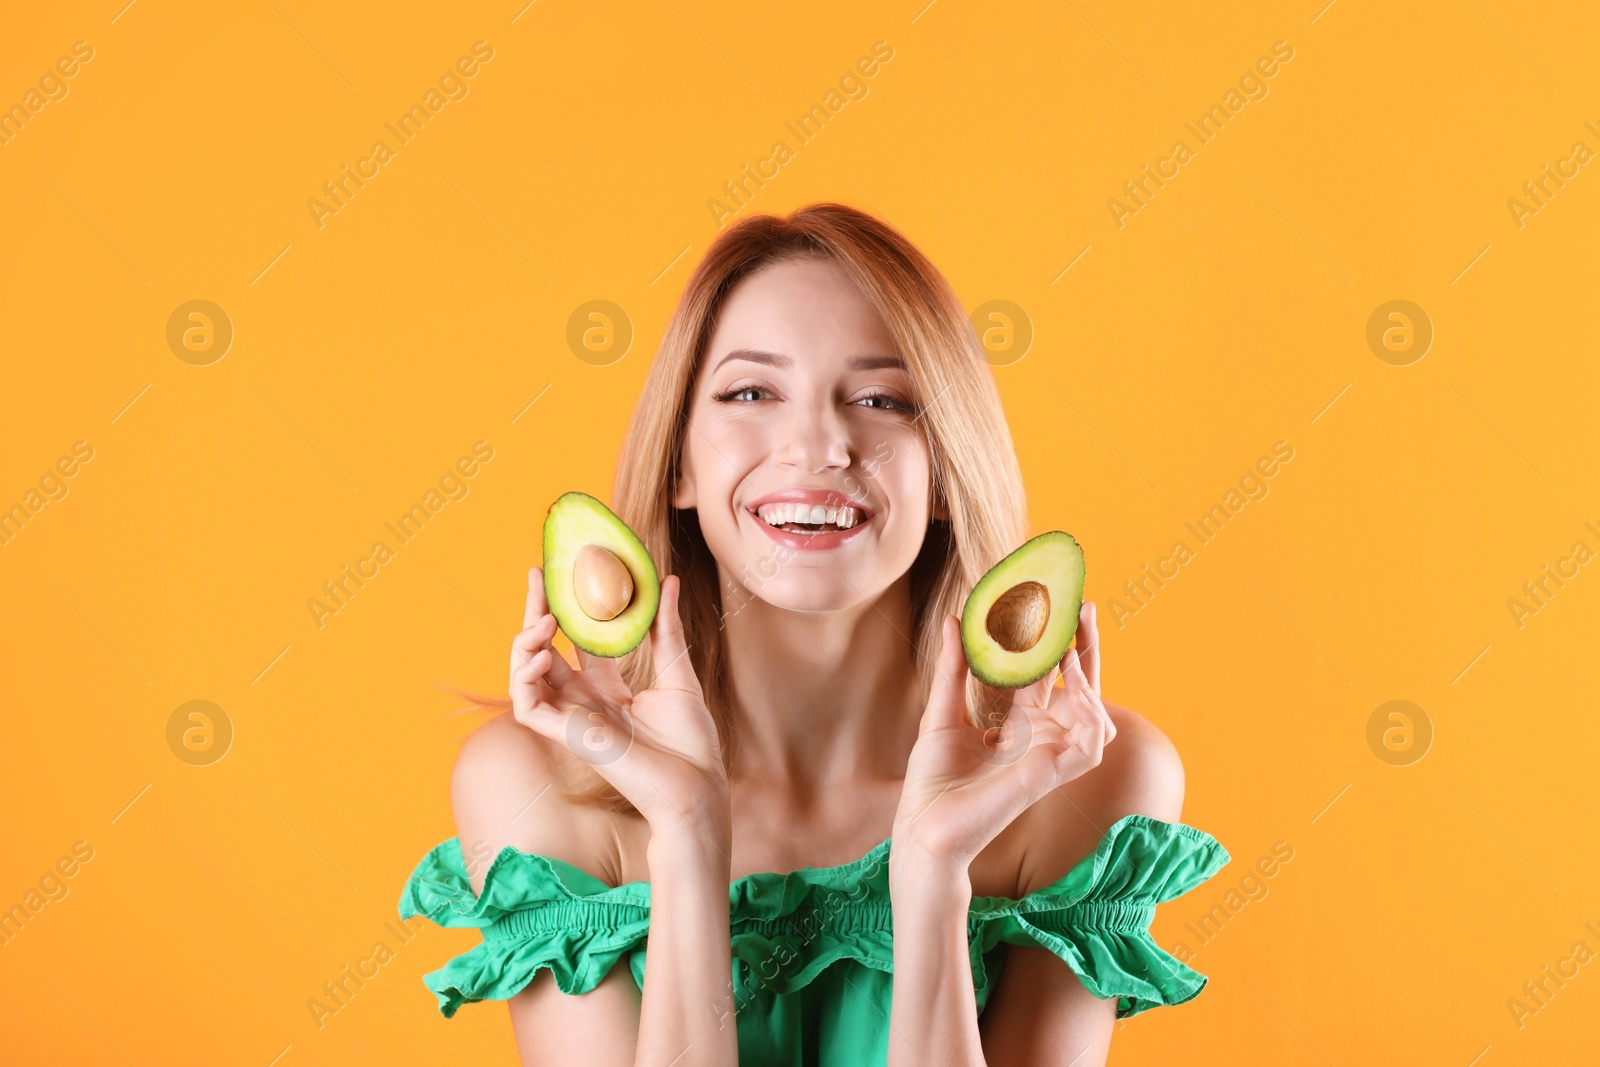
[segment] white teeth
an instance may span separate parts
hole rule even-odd
[[[757,508],[757,515],[771,526],[782,526],[786,524],[798,524],[816,526],[827,524],[844,529],[852,528],[861,521],[860,510],[852,506],[828,507],[798,503],[787,502],[762,505]]]

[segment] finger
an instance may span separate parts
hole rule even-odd
[[[542,567],[536,566],[529,570],[529,584],[523,623],[524,630],[530,626],[549,611],[544,590]]]
[[[536,619],[531,625],[513,638],[511,660],[513,670],[526,664],[529,659],[541,649],[549,649],[552,653],[547,671],[551,683],[557,686],[564,686],[571,680],[572,669],[563,656],[555,650],[552,641],[558,627],[553,615],[545,614]]]
[[[667,575],[661,582],[661,594],[657,612],[651,627],[651,649],[655,688],[672,689],[699,694],[702,688],[687,649],[684,630],[678,608],[681,579],[678,575]]]
[[[1057,679],[1060,677],[1060,665],[1052,665],[1050,672],[1042,678],[1027,686],[1012,691],[1012,707],[1021,706],[1042,709],[1047,707],[1052,699]]]
[[[511,677],[513,684],[525,686],[533,684],[546,675],[553,655],[553,650],[546,648],[540,648],[524,663],[513,671]]]
[[[545,647],[554,635],[556,628],[553,616],[545,615],[539,617],[512,638],[512,665],[513,669],[524,664],[541,648]]]
[[[956,727],[969,722],[966,696],[968,667],[961,641],[959,620],[953,613],[945,616],[941,631],[941,646],[927,705],[919,725],[919,735],[932,730]]]
[[[1069,745],[1058,758],[1064,760],[1076,758],[1081,759],[1087,757],[1089,767],[1097,766],[1100,762],[1106,740],[1105,720],[1097,716],[1091,716],[1076,719],[1068,731]]]
[[[544,573],[542,567],[536,565],[529,570],[529,590],[525,608],[524,629],[531,626],[542,617],[550,615],[547,599],[544,588]],[[567,684],[573,673],[564,656],[554,650],[552,642],[554,635],[554,628],[544,644],[552,650],[552,660],[549,673],[550,680],[557,686]]]
[[[1098,696],[1101,692],[1100,676],[1101,664],[1100,644],[1097,623],[1097,605],[1091,601],[1086,601],[1080,609],[1076,643],[1084,663],[1085,673],[1091,687]]]
[[[563,712],[547,702],[542,701],[513,709],[513,716],[517,722],[550,740],[564,744],[567,732],[566,723],[569,712]]]
[[[538,705],[530,709],[514,709],[513,716],[518,723],[550,740],[564,743],[565,729],[559,714],[550,714],[549,705]]]
[[[1065,698],[1072,703],[1078,715],[1089,718],[1100,718],[1103,714],[1100,708],[1099,701],[1093,690],[1083,669],[1083,658],[1077,649],[1072,649],[1063,660],[1063,676],[1065,683]]]
[[[1067,694],[1069,699],[1078,700],[1089,717],[1100,721],[1105,732],[1105,740],[1108,744],[1116,735],[1116,727],[1099,695],[1090,684],[1087,676],[1083,669],[1082,658],[1075,648],[1066,659]]]
[[[551,693],[545,677],[551,660],[556,655],[552,649],[539,649],[528,662],[512,672],[510,690],[512,705],[518,721],[545,732],[539,725],[553,713],[560,714],[551,702]]]
[[[1075,647],[1069,650],[1058,665],[1065,688],[1067,697],[1076,699],[1081,689],[1091,688],[1082,669],[1081,655],[1078,649]]]

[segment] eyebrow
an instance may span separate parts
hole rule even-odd
[[[793,359],[787,355],[751,349],[736,349],[726,354],[712,369],[713,371],[730,360],[743,360],[772,366],[787,367],[793,365]],[[848,363],[849,369],[866,370],[889,368],[907,370],[905,362],[897,356],[887,355],[853,356]]]

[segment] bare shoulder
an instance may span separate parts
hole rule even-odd
[[[582,783],[573,758],[505,713],[483,724],[463,741],[452,771],[451,796],[457,830],[473,891],[479,891],[492,860],[507,846],[563,860],[611,884],[617,868],[616,835],[609,830],[611,813],[578,805],[563,798],[562,790]]]
[[[1185,785],[1183,762],[1174,744],[1154,722],[1134,711],[1106,701],[1106,707],[1117,729],[1116,737],[1105,747],[1101,763],[1091,771],[1047,794],[1017,820],[1023,856],[1018,891],[1019,896],[1059,880],[1096,848],[1108,828],[1123,817],[1134,813],[1173,823],[1180,819]]]
[[[1101,765],[1083,779],[1085,798],[1099,805],[1100,812],[1112,821],[1128,814],[1142,814],[1170,822],[1180,819],[1185,786],[1184,768],[1177,748],[1160,728],[1142,714],[1108,702],[1105,706],[1117,728],[1116,738],[1106,748]]]

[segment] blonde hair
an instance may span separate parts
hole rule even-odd
[[[631,417],[616,469],[611,508],[640,536],[661,573],[681,576],[680,606],[687,648],[719,732],[724,762],[731,772],[736,756],[737,732],[722,638],[717,564],[700,532],[695,511],[680,511],[669,504],[682,454],[691,391],[724,301],[737,283],[764,266],[801,257],[822,257],[841,268],[879,312],[907,369],[931,455],[934,501],[949,517],[930,521],[924,543],[910,570],[911,638],[917,652],[919,705],[927,699],[940,649],[940,623],[946,614],[959,614],[967,593],[986,570],[1026,539],[1028,530],[1024,487],[996,385],[975,332],[947,280],[909,240],[882,220],[844,204],[815,202],[784,217],[761,213],[746,217],[720,234],[692,274],[665,331]],[[970,719],[980,729],[1001,725],[1009,696],[968,676]],[[569,801],[636,814],[633,805],[590,768],[586,787],[561,790]],[[635,693],[654,684],[649,637],[618,661],[621,674]],[[470,698],[479,706],[510,708],[509,698]]]

